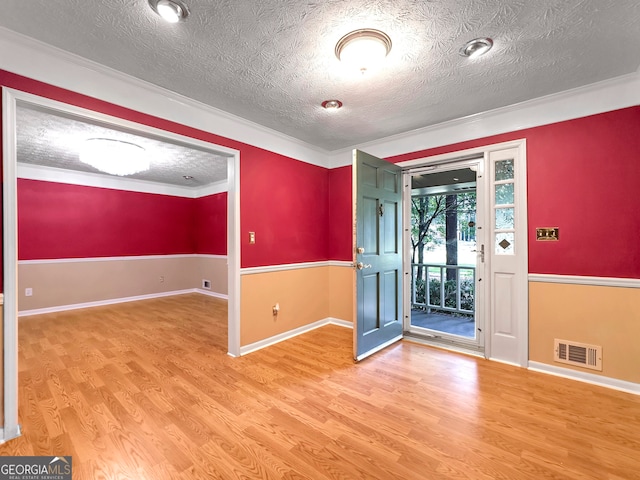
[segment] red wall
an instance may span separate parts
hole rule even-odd
[[[194,231],[195,253],[215,255],[227,255],[227,193],[220,193],[199,198],[193,200],[194,212]]]
[[[529,242],[529,269],[530,273],[640,278],[640,197],[637,193],[640,182],[640,107],[633,107],[563,122],[402,155],[388,159],[394,163],[444,153],[522,138],[527,138]],[[535,242],[535,227],[556,226],[560,228],[560,242]],[[331,194],[346,197],[351,188],[351,182],[347,175],[337,174],[331,185]],[[345,235],[332,250],[332,259],[351,258],[351,242]],[[331,216],[341,215],[343,209],[350,209],[350,204],[343,200],[332,205]]]
[[[536,273],[629,277],[640,278],[640,250],[636,244],[640,229],[640,197],[634,194],[640,179],[636,159],[640,144],[640,106],[579,119],[398,156],[390,159],[395,162],[520,138],[527,138],[528,152],[530,271]],[[145,114],[0,70],[0,84],[20,90],[238,150],[241,157],[241,262],[243,267],[305,262],[330,259],[351,260],[351,189],[350,168],[327,170],[239,142]],[[532,241],[536,226],[560,226],[561,241],[544,243]],[[200,238],[192,248],[216,249],[220,246],[205,245]],[[255,246],[248,243],[249,231],[255,231],[257,238]],[[171,242],[171,248],[181,250],[185,245]],[[163,230],[158,224],[147,227]]]
[[[148,255],[188,254],[195,252],[195,239],[193,233],[194,216],[193,199],[185,198],[23,179],[18,179],[18,239],[20,260]]]
[[[329,220],[327,195],[330,170],[301,162],[293,162],[285,157],[270,155],[263,155],[241,160],[241,169],[242,195],[241,201],[242,217],[242,267],[321,261],[327,260],[328,256],[327,241]],[[249,231],[256,232],[256,244],[249,244]]]
[[[238,150],[241,158],[241,190],[240,194],[241,216],[241,263],[243,267],[304,262],[327,259],[328,205],[327,201],[328,171],[281,155],[213,134],[139,112],[4,71],[0,70],[0,81],[1,85],[157,128]],[[257,241],[255,245],[248,245],[249,231],[256,231]]]
[[[329,191],[329,257],[332,260],[349,261],[353,260],[352,247],[353,238],[352,195],[352,170],[350,166],[346,166],[330,170],[329,175],[330,180]]]

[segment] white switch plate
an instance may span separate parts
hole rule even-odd
[[[29,297],[33,295],[33,289],[31,288],[26,288],[25,291],[25,296]]]

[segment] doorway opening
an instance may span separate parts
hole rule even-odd
[[[483,157],[434,167],[413,169],[405,172],[405,202],[407,213],[405,227],[406,236],[405,241],[409,282],[407,294],[409,310],[405,318],[405,330],[408,334],[448,343],[481,352],[484,350],[484,316],[478,306],[484,272],[484,247],[482,218],[483,206],[478,203],[483,200],[482,194],[478,195],[478,184],[482,185],[483,177],[477,173],[482,170]]]
[[[228,304],[227,331],[227,350],[230,356],[239,356],[240,350],[239,339],[240,269],[239,212],[239,152],[231,149],[141,124],[7,88],[3,88],[3,203],[4,327],[3,331],[4,365],[3,391],[4,395],[3,427],[0,431],[0,440],[7,440],[20,435],[18,420],[18,211],[18,179],[19,173],[18,156],[19,112],[44,112],[65,121],[81,123],[90,128],[106,128],[118,135],[137,136],[141,141],[166,144],[179,149],[202,152],[210,158],[218,158],[227,192],[227,234],[226,277]],[[97,187],[113,188],[108,177],[96,174]],[[51,165],[36,165],[58,174],[63,170]],[[140,185],[153,183],[153,179],[136,179]],[[155,277],[156,282],[164,283],[166,277],[162,274]],[[174,190],[181,187],[169,186],[171,193],[162,193],[168,195],[175,195]],[[129,179],[122,179],[117,182],[134,182]],[[31,289],[27,289],[24,295],[29,296]],[[145,255],[138,258],[146,261]],[[127,139],[119,139],[122,144]],[[183,176],[183,180],[192,180]],[[137,192],[148,192],[143,189]]]

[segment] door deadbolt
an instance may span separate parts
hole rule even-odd
[[[357,250],[356,250],[358,254],[363,254],[365,251],[364,247],[357,247]]]

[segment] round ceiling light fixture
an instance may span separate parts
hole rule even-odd
[[[107,138],[89,138],[82,145],[79,152],[79,157],[80,161],[95,168],[99,171],[113,175],[122,176],[130,175],[144,171],[149,170],[150,166],[150,162],[146,154],[145,149],[138,145],[129,142]]]
[[[185,4],[178,0],[149,0],[149,4],[154,11],[162,18],[169,23],[177,23],[186,19],[189,13],[188,9]]]
[[[390,37],[382,31],[371,29],[360,29],[351,32],[342,37],[336,45],[335,50],[336,57],[341,61],[358,69],[361,73],[365,73],[373,67],[381,63],[391,50],[392,44]]]
[[[459,51],[460,55],[471,58],[476,58],[485,54],[491,49],[493,45],[493,39],[486,37],[484,38],[478,38],[471,40],[464,45]]]
[[[325,109],[331,111],[333,111],[337,110],[342,107],[343,103],[341,101],[337,100],[325,100],[327,101],[322,102],[321,106]]]

